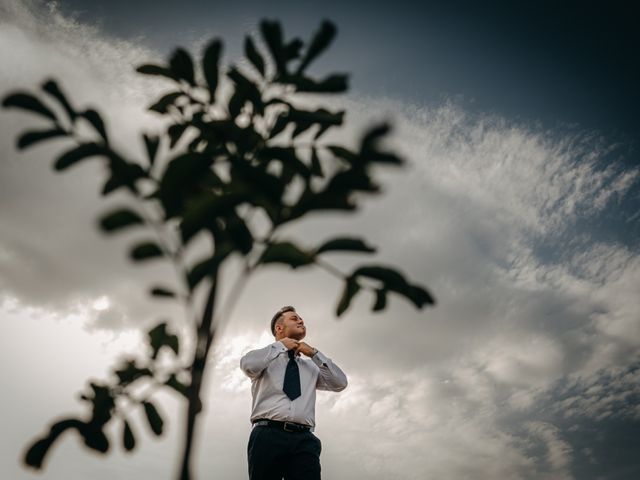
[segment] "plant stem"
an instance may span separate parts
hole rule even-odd
[[[184,448],[179,480],[191,480],[191,456],[193,448],[197,415],[202,411],[202,405],[200,399],[200,392],[210,346],[215,332],[211,327],[218,284],[218,269],[211,276],[211,284],[200,324],[198,330],[193,362],[191,366],[191,382],[188,388],[188,396],[187,417]]]

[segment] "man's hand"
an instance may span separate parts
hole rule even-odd
[[[298,342],[297,351],[302,353],[307,356],[310,357],[314,356],[317,351],[315,348],[310,346],[304,342]]]
[[[279,340],[282,342],[287,349],[288,350],[289,350],[293,349],[297,351],[300,342],[297,340],[292,338],[286,337]]]

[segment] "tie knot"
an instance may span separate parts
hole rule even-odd
[[[293,359],[295,355],[295,351],[293,349],[289,349],[291,350],[288,350],[288,355],[290,359]]]

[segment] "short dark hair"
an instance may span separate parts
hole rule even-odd
[[[286,312],[291,311],[295,312],[295,308],[292,306],[288,305],[281,308],[276,312],[272,318],[271,323],[271,331],[274,336],[275,336],[275,325],[278,319]]]

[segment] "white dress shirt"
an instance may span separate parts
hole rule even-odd
[[[299,367],[301,395],[294,400],[290,400],[283,390],[284,375],[289,358],[285,345],[281,341],[276,341],[264,348],[250,351],[243,356],[240,361],[240,368],[252,381],[251,387],[253,400],[250,420],[265,419],[294,422],[315,427],[315,411],[316,389],[340,392],[347,387],[347,378],[343,371],[328,358],[319,351],[311,358],[303,357],[299,354],[294,357]]]

